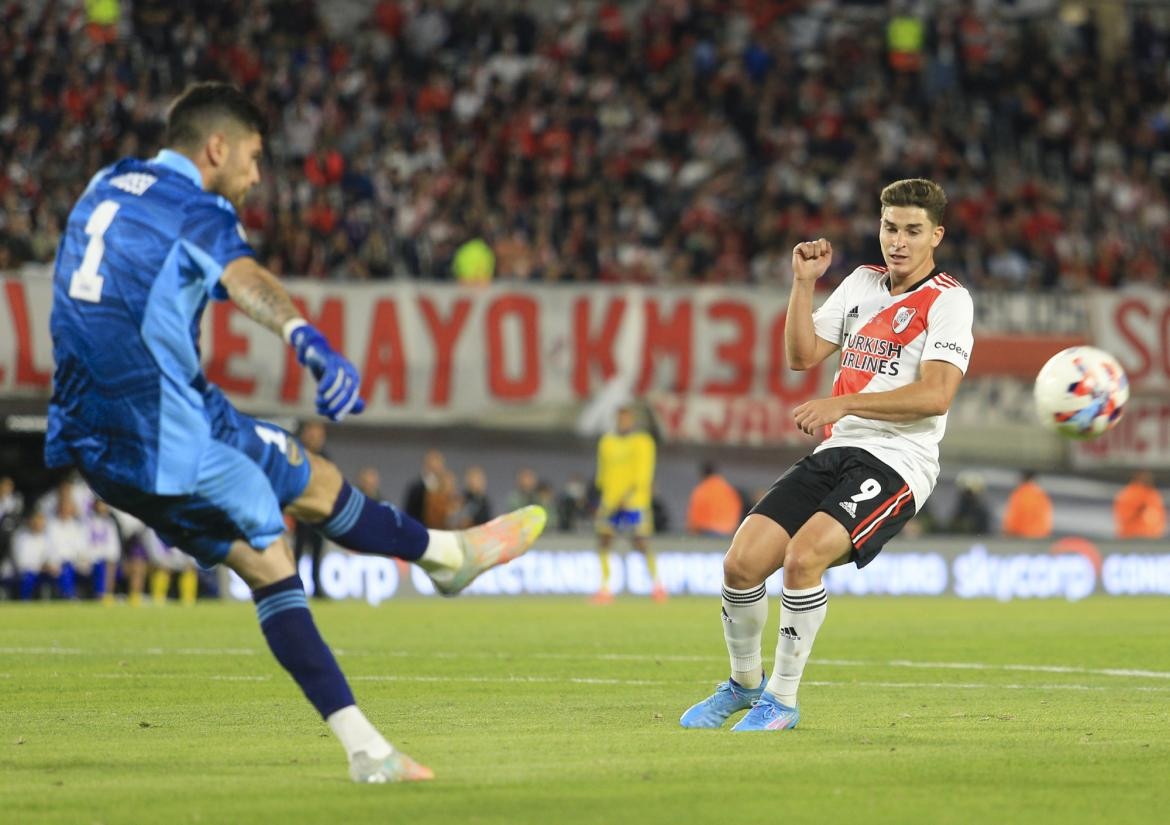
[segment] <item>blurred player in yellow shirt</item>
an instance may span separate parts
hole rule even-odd
[[[595,526],[602,571],[602,587],[592,601],[603,604],[613,601],[610,575],[611,569],[609,548],[615,535],[628,536],[633,547],[644,555],[654,583],[653,596],[656,601],[665,601],[666,593],[658,578],[655,559],[646,541],[653,531],[651,502],[656,453],[655,441],[649,434],[636,429],[635,413],[632,407],[624,406],[618,410],[616,431],[603,435],[598,444],[596,484],[601,494]]]

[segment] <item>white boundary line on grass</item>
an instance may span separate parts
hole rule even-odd
[[[893,689],[1020,690],[1127,691],[1170,693],[1170,687],[1144,686],[1089,685],[1068,683],[1020,684],[945,682],[834,681],[830,680],[805,680],[804,686],[829,687],[863,687]],[[381,674],[348,676],[351,682],[390,682],[441,683],[454,681],[487,684],[533,683],[538,684],[571,684],[638,687],[675,685],[680,683],[673,680],[651,680],[574,677],[550,677],[517,675],[493,677],[485,676],[470,676]],[[134,680],[183,679],[213,681],[240,681],[263,682],[271,681],[273,677],[266,675],[213,675],[132,673],[97,673],[93,678]],[[12,674],[0,674],[0,678],[9,678]]]
[[[84,653],[83,649],[75,648],[43,647],[0,647],[0,655],[78,655]]]
[[[1170,671],[1117,668],[1088,668],[1075,666],[1016,663],[954,662],[924,662],[901,659],[878,661],[812,658],[809,663],[832,667],[887,667],[921,669],[993,671],[1071,674],[1131,678],[1170,679]],[[519,654],[480,651],[462,652],[387,650],[381,651],[334,649],[338,656],[384,656],[397,658],[442,659],[521,659],[668,662],[711,662],[723,658],[718,656],[640,653],[541,653]],[[0,647],[0,655],[141,655],[158,656],[174,654],[181,655],[238,656],[267,655],[267,651],[248,648],[127,648],[116,650],[85,650],[78,648],[38,647]]]

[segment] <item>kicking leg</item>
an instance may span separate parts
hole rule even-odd
[[[724,559],[721,618],[730,660],[731,678],[720,685],[712,696],[688,709],[679,722],[685,727],[719,728],[735,712],[749,708],[763,691],[763,678],[761,648],[762,632],[768,616],[768,606],[764,581],[782,565],[789,540],[787,532],[769,517],[752,513],[741,524]]]
[[[821,511],[813,515],[789,542],[784,559],[784,583],[779,634],[773,673],[759,701],[733,730],[774,730],[794,728],[798,722],[797,690],[817,633],[827,614],[827,595],[821,578],[828,567],[848,560],[851,550],[850,535],[839,522]]]
[[[305,491],[287,508],[294,517],[317,526],[327,536],[342,546],[358,552],[399,558],[417,563],[426,570],[440,593],[453,596],[465,589],[478,575],[496,565],[507,563],[527,550],[543,530],[547,516],[541,507],[529,506],[499,517],[485,524],[462,531],[429,530],[390,504],[371,500],[345,480],[336,466],[319,456],[309,454],[311,473]]]
[[[431,779],[434,773],[394,749],[357,708],[351,690],[332,653],[320,635],[312,618],[302,584],[296,573],[292,554],[284,538],[279,538],[261,553],[241,540],[233,544],[224,562],[248,584],[252,591],[262,631],[275,657],[290,674],[345,747],[353,781],[374,783]]]

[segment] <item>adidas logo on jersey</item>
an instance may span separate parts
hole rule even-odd
[[[842,501],[838,503],[849,515],[852,519],[856,517],[857,503],[852,501]]]
[[[852,309],[849,310],[846,316],[848,318],[859,318],[859,305],[855,305]]]
[[[799,642],[800,638],[794,627],[781,627],[779,637]]]

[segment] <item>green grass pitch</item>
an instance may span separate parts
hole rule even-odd
[[[717,599],[676,599],[663,605],[629,597],[603,609],[572,599],[406,600],[373,608],[353,602],[314,606],[323,634],[336,650],[364,710],[396,745],[437,771],[434,783],[359,787],[348,782],[342,750],[268,653],[249,605],[208,603],[193,608],[74,605],[0,605],[0,821],[7,823],[472,823],[827,823],[1165,822],[1170,810],[1170,600],[1153,598],[997,603],[934,599],[866,599],[836,597],[806,672],[799,729],[779,734],[681,730],[677,716],[726,673]],[[772,650],[779,607],[773,598],[764,655]]]

